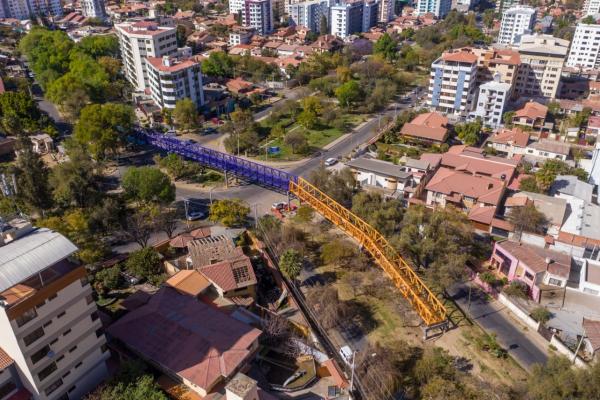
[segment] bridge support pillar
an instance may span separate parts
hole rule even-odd
[[[227,170],[224,170],[225,182],[226,188],[229,188],[228,181],[228,177]]]

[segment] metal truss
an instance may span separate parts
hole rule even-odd
[[[281,170],[250,161],[246,159],[207,148],[198,144],[185,142],[176,138],[157,133],[150,133],[146,132],[143,135],[147,143],[159,148],[168,152],[177,154],[188,159],[196,161],[210,168],[217,169],[245,180],[280,192],[287,192],[289,187],[290,182],[295,182],[298,178],[294,175]]]
[[[308,204],[325,217],[355,239],[367,250],[386,273],[403,295],[411,304],[428,327],[440,326],[447,324],[447,313],[443,304],[422,281],[413,270],[379,232],[359,217],[341,205],[301,177],[295,181],[290,181],[289,189],[299,200]]]

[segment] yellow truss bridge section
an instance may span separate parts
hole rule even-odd
[[[423,282],[414,271],[380,233],[366,222],[304,179],[299,177],[297,182],[290,181],[289,189],[300,201],[308,204],[325,217],[359,242],[371,255],[417,312],[428,327],[444,324],[448,321],[445,307],[441,302]]]

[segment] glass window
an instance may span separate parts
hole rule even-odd
[[[37,313],[35,309],[36,308],[31,308],[15,319],[16,323],[17,323],[18,327],[20,327],[24,325],[28,322],[37,317]]]
[[[24,342],[26,346],[28,346],[33,343],[38,339],[44,336],[44,331],[42,327],[40,327],[32,332],[28,335],[24,337],[23,338],[23,342]]]
[[[53,372],[57,370],[57,366],[55,362],[52,362],[52,363],[38,373],[38,378],[39,376],[40,381],[42,381],[52,374]]]
[[[60,377],[59,379],[49,386],[45,391],[46,395],[50,395],[52,393],[64,383]]]
[[[5,385],[0,386],[0,398],[4,398],[5,397],[12,392],[17,389],[16,385],[13,381],[9,381],[4,384]]]
[[[50,351],[50,347],[47,345],[35,353],[31,356],[32,363],[35,364],[45,357],[49,352]]]

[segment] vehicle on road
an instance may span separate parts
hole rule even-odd
[[[335,165],[338,161],[337,159],[333,158],[327,158],[324,163],[327,166],[331,166]]]
[[[187,214],[186,218],[188,221],[192,221],[202,219],[206,217],[206,213],[198,210],[199,211],[191,211]]]
[[[277,202],[272,204],[272,210],[282,210],[286,208],[287,207],[287,203],[283,202]]]
[[[347,365],[351,366],[352,365],[353,353],[352,349],[348,346],[344,346],[340,348],[339,353],[341,357]]]

